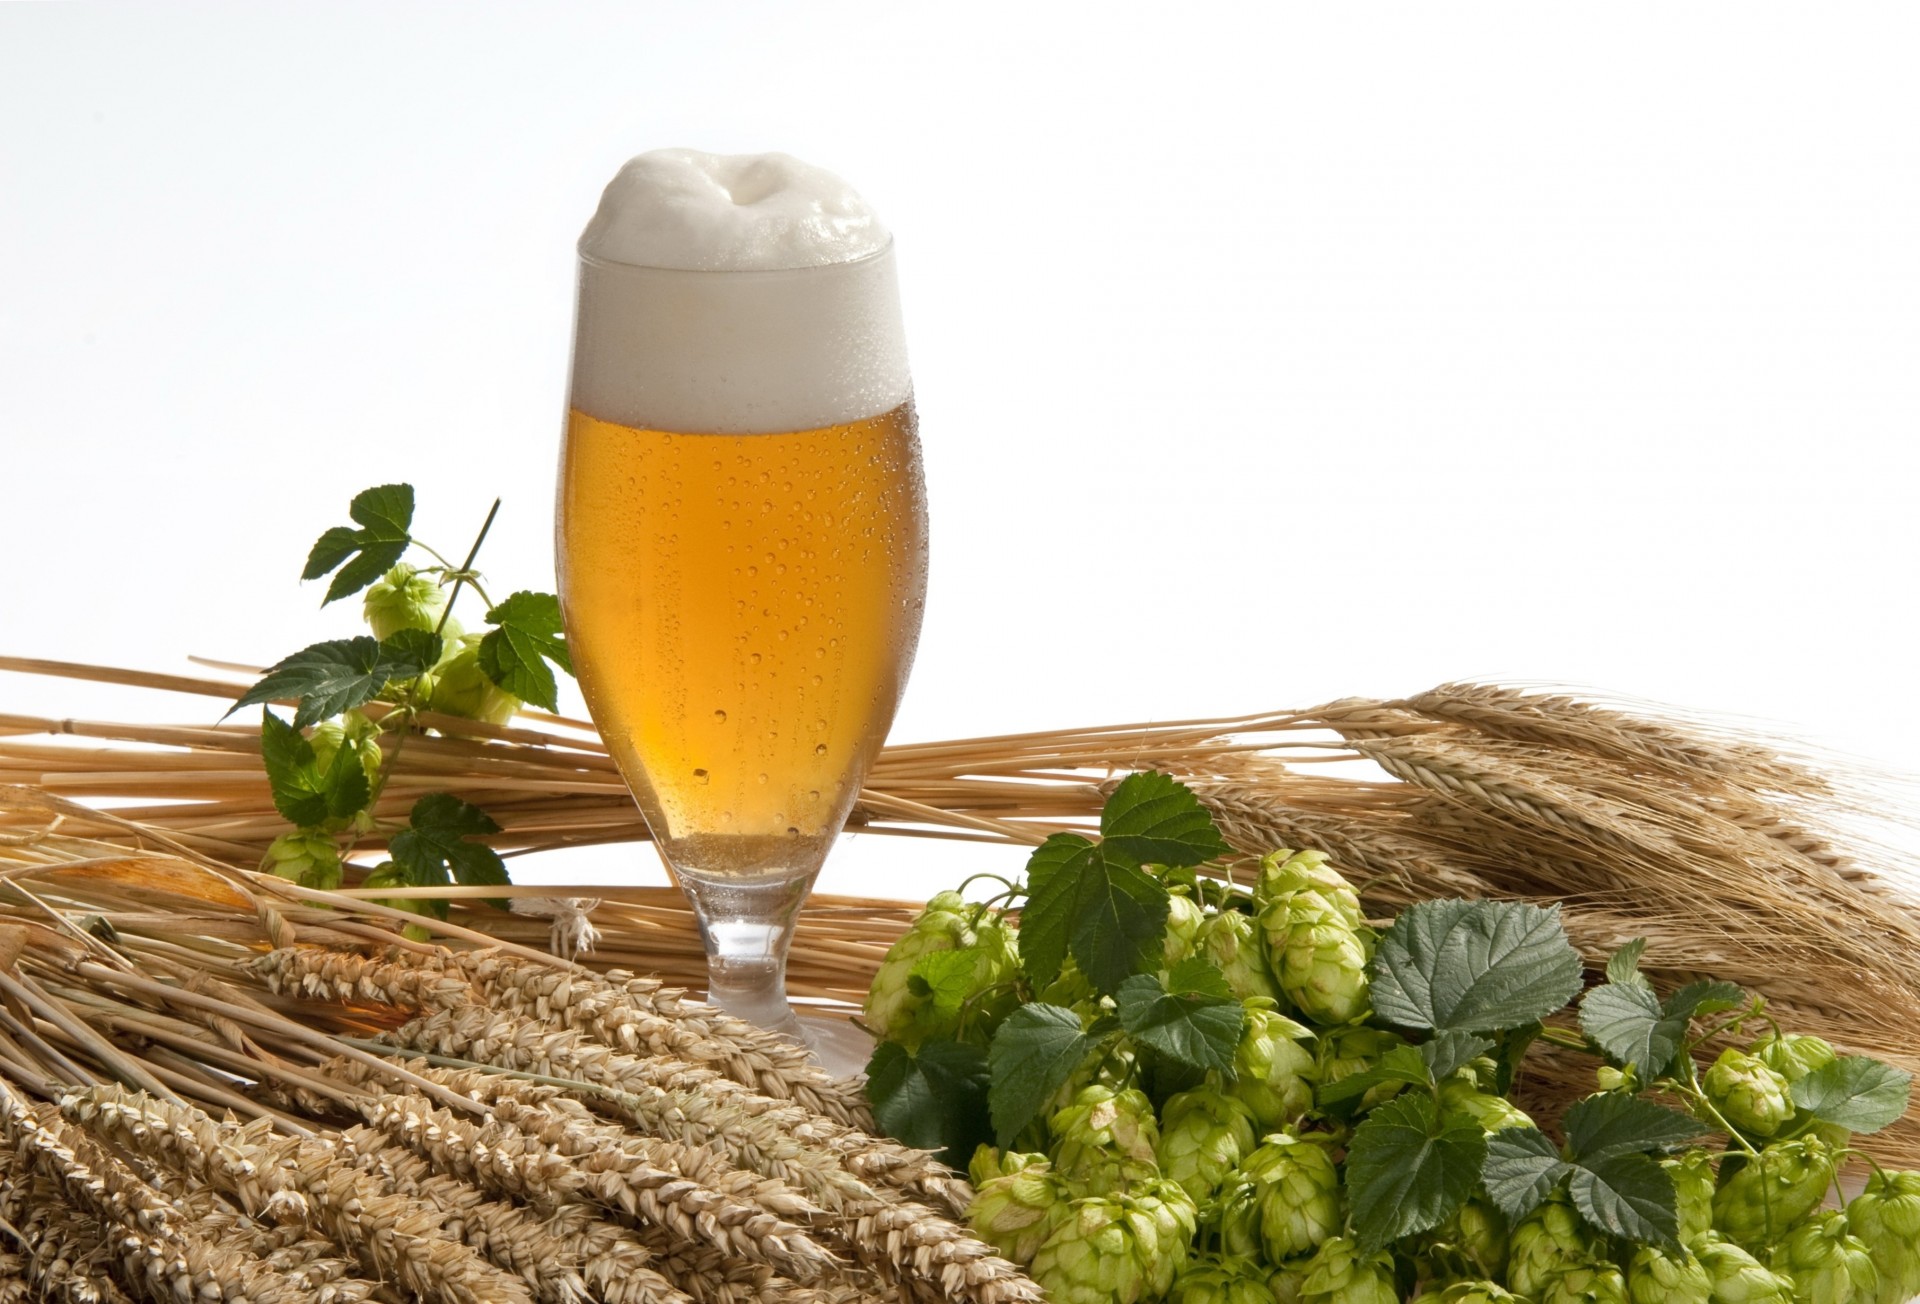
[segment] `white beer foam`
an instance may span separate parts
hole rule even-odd
[[[580,241],[581,266],[572,380],[572,406],[605,421],[660,430],[721,433],[765,433],[822,427],[879,415],[905,402],[911,393],[890,236],[865,202],[834,175],[781,154],[723,157],[689,150],[660,150],[631,159],[610,185]]]
[[[693,270],[778,270],[852,261],[877,253],[889,243],[889,232],[863,198],[838,176],[783,153],[721,155],[686,149],[662,149],[630,159],[607,186],[598,210],[580,239],[580,252],[587,257],[639,266]]]

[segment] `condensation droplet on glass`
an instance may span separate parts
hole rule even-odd
[[[823,681],[821,675],[813,675],[810,679],[811,686],[815,687],[819,687]],[[818,655],[818,649],[815,654]]]
[[[697,768],[692,771],[694,779],[703,786],[709,782],[709,775],[707,770],[703,768]]]
[[[716,709],[713,713],[714,718],[717,723],[726,723],[728,717],[725,709]]]
[[[820,798],[821,794],[819,790],[811,790],[809,793],[809,799],[817,802]]]
[[[793,836],[798,836],[799,832],[798,828],[790,825],[787,830],[788,835]]]
[[[767,784],[769,780],[769,776],[764,772],[757,775],[757,780],[759,784],[763,785]]]
[[[749,657],[750,664],[757,665],[761,663],[762,659],[761,653],[756,652],[752,652]]]
[[[829,750],[826,744],[821,743],[815,746],[814,753],[817,756],[825,756]]]

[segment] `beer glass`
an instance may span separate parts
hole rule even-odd
[[[740,1017],[808,1039],[826,1067],[843,1072],[865,1063],[856,1029],[840,1024],[837,1047],[824,1021],[802,1029],[785,997],[785,965],[797,914],[889,728],[917,645],[926,577],[925,497],[890,239],[795,251],[795,239],[760,240],[747,256],[598,238],[592,225],[582,240],[571,385],[556,517],[559,588],[572,657],[592,716],[643,812],[661,856],[692,904],[708,955],[709,999]],[[728,202],[747,208],[770,183],[765,175],[730,190]],[[691,156],[711,172],[716,156]]]

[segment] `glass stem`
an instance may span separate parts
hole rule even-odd
[[[707,877],[682,871],[679,882],[692,904],[708,959],[709,1001],[730,1013],[758,1025],[804,1040],[802,1028],[789,1004],[786,992],[786,965],[797,917],[813,880],[813,874],[776,880]]]

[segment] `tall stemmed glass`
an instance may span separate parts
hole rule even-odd
[[[856,1042],[798,1023],[785,995],[785,966],[797,914],[889,728],[917,645],[927,571],[925,498],[890,240],[850,258],[801,266],[711,270],[639,265],[618,241],[596,240],[592,225],[582,243],[571,391],[557,509],[559,586],[571,652],[590,711],[643,812],[661,854],[694,908],[707,951],[710,999],[752,1022],[808,1038],[827,1068],[845,1071],[865,1062]]]

